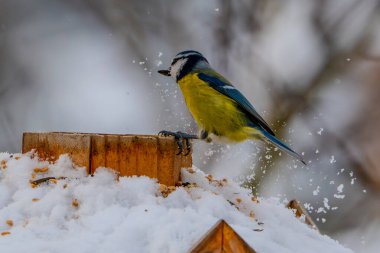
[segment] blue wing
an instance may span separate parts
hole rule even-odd
[[[226,96],[232,99],[240,106],[242,110],[247,116],[251,121],[253,123],[263,128],[269,133],[274,136],[275,135],[269,126],[265,121],[257,112],[247,99],[231,84],[222,76],[215,72],[210,70],[204,73],[198,73],[198,78],[208,83],[210,87],[211,87]]]

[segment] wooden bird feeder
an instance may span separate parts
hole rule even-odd
[[[251,248],[224,220],[219,220],[200,240],[188,253],[255,253],[256,251]]]
[[[139,176],[144,175],[153,178],[157,178],[160,183],[166,185],[173,186],[177,184],[180,178],[180,172],[181,168],[192,166],[192,160],[191,151],[186,157],[184,154],[176,155],[178,151],[176,140],[172,137],[163,137],[155,135],[129,135],[107,134],[75,133],[57,132],[51,132],[47,133],[23,133],[22,154],[35,149],[41,159],[52,161],[56,160],[61,154],[69,154],[73,161],[76,165],[86,167],[89,174],[93,174],[98,167],[105,167],[110,168],[119,173],[119,176]]]

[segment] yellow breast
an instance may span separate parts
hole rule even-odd
[[[243,112],[238,107],[236,102],[212,88],[205,82],[199,79],[196,71],[195,73],[191,73],[180,79],[178,83],[183,94],[186,103],[198,126],[203,129],[218,136],[226,137],[233,141],[241,141],[247,139],[249,134],[247,131],[252,131],[252,128],[247,128],[247,120]]]

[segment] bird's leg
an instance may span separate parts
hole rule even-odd
[[[177,143],[179,151],[177,154],[177,155],[181,154],[183,150],[183,146],[182,141],[185,140],[186,148],[187,152],[185,154],[186,157],[190,152],[191,150],[191,146],[190,139],[198,139],[198,136],[196,135],[184,133],[179,131],[175,132],[167,131],[164,130],[159,132],[158,135],[163,136],[174,136],[177,141]]]

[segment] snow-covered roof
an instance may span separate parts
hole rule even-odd
[[[352,252],[327,236],[320,234],[295,217],[293,212],[285,207],[278,199],[254,199],[248,190],[227,179],[216,180],[194,167],[182,170],[182,181],[190,183],[180,187],[168,188],[147,177],[122,177],[118,179],[115,173],[108,169],[98,169],[93,177],[87,175],[85,169],[76,168],[68,156],[63,155],[54,163],[39,160],[33,153],[23,154],[0,153],[0,234],[0,252],[174,252],[186,252],[220,219],[224,219],[252,248],[261,253],[270,252]],[[36,188],[29,181],[48,176],[65,178],[41,184]]]

